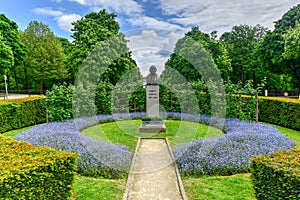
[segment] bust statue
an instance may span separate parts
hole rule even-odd
[[[150,68],[150,74],[146,77],[146,81],[147,85],[158,85],[159,83],[159,78],[157,74],[156,73],[157,69],[153,64]]]

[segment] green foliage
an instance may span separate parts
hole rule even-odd
[[[231,59],[232,71],[230,74],[230,79],[232,82],[237,84],[240,80],[244,85],[247,80],[253,80],[255,83],[261,81],[256,76],[264,76],[257,74],[264,71],[258,68],[258,64],[255,53],[258,42],[263,38],[266,33],[267,29],[264,27],[259,25],[253,26],[245,25],[233,26],[231,32],[226,32],[222,34],[220,40],[224,42],[230,59]]]
[[[0,58],[1,56],[0,64],[1,68],[0,69],[0,73],[2,74],[6,74],[8,69],[12,67],[14,64],[14,60],[13,53],[10,47],[5,44],[5,42],[3,42],[3,39],[0,34]]]
[[[17,100],[13,102],[1,103],[0,104],[0,133],[6,132],[7,131],[29,126],[37,124],[43,123],[47,120],[45,119],[46,115],[46,110],[42,98],[35,98],[33,99],[29,98],[27,99]]]
[[[257,55],[259,59],[265,67],[265,70],[269,72],[271,79],[276,77],[272,76],[272,73],[279,74],[283,74],[292,77],[291,84],[293,89],[300,87],[300,83],[299,70],[300,69],[299,58],[297,54],[297,49],[289,49],[295,47],[299,39],[299,35],[297,32],[297,28],[295,28],[298,21],[300,21],[300,4],[295,6],[283,15],[281,19],[276,22],[274,31],[268,32],[264,38],[260,43],[258,47],[258,53]],[[279,81],[277,77],[277,80],[274,80],[275,83]],[[283,83],[287,81],[289,80],[284,80]],[[290,30],[294,28],[296,30]],[[294,41],[289,40],[293,39]]]
[[[251,159],[250,169],[252,173],[251,178],[257,199],[285,199],[289,200],[294,199],[294,200],[299,199],[300,193],[299,187],[300,187],[300,148],[296,146],[296,148],[289,150],[283,150],[264,156],[259,156],[255,158]]]
[[[224,79],[228,79],[228,76],[231,71],[231,66],[227,51],[221,42],[213,39],[207,34],[201,32],[198,27],[193,27],[192,30],[186,33],[184,38],[178,40],[174,51],[165,65],[175,69],[189,81],[188,82],[201,80],[201,77],[207,78],[211,71],[211,68],[217,67],[217,68]],[[207,61],[212,60],[214,61]]]
[[[21,41],[18,32],[18,28],[17,24],[13,21],[9,20],[4,14],[0,14],[0,43],[1,65],[2,63],[0,72],[4,73],[12,69],[21,64],[24,60],[27,52],[26,51],[26,47]]]
[[[291,59],[300,60],[300,26],[298,22],[297,24],[295,27],[295,28],[288,30],[286,34],[283,35],[284,43],[284,52],[283,54],[284,58],[289,59]]]
[[[259,105],[259,117],[260,121],[261,121],[273,124],[279,125],[297,130],[300,130],[300,107],[298,103],[279,101],[278,100],[262,99],[262,100]]]
[[[44,86],[44,82],[56,80],[63,79],[67,77],[67,70],[64,62],[66,58],[60,40],[56,38],[54,34],[47,25],[43,24],[42,22],[32,21],[25,30],[24,32],[21,32],[21,36],[22,40],[28,48],[28,55],[25,61],[27,67],[28,73],[38,83],[41,95],[43,92]]]
[[[72,96],[74,88],[74,86],[70,85],[68,86],[65,84],[59,86],[55,85],[54,84],[51,90],[52,91],[47,91],[46,94],[46,98],[44,99],[48,112],[49,121],[63,121],[69,119],[71,119],[73,115],[72,104]]]
[[[101,75],[101,81],[106,82],[111,82],[114,86],[123,74],[128,70],[137,66],[131,56],[131,55],[127,46],[127,41],[124,34],[118,32],[120,28],[118,23],[115,19],[116,15],[112,13],[109,13],[105,10],[100,10],[98,13],[92,12],[81,19],[73,23],[74,27],[72,36],[74,39],[72,52],[68,58],[67,61],[69,69],[69,73],[71,74],[70,81],[73,83],[82,64],[88,65],[95,62],[99,68],[104,66],[108,67],[105,73]],[[93,56],[94,61],[85,60],[89,56]],[[115,59],[107,59],[106,57],[114,56],[118,52],[119,54],[113,58]],[[113,37],[113,41],[107,41],[112,39]],[[110,47],[106,46],[109,43]]]
[[[0,136],[0,166],[1,170],[0,181],[0,198],[7,199],[70,199],[73,191],[72,185],[74,181],[76,173],[76,159],[79,155],[54,150],[49,148],[39,147],[23,142],[18,142],[12,139]]]

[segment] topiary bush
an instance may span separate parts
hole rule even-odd
[[[79,155],[54,150],[49,148],[37,147],[24,142],[18,142],[12,139],[0,136],[0,167],[1,171],[0,176],[0,195],[1,199],[40,199],[44,200],[53,199],[70,199],[73,192],[72,185],[75,179],[76,171],[76,166],[75,162],[78,156]]]
[[[278,199],[295,200],[299,199],[300,195],[300,147],[288,150],[283,150],[270,154],[263,156],[259,156],[255,158],[251,159],[250,170],[251,168],[251,179],[255,194],[257,198],[262,200],[267,199]]]

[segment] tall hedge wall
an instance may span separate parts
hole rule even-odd
[[[29,98],[25,98],[16,100],[4,101],[0,101],[0,133],[29,126],[42,123],[46,121],[46,111],[45,106],[43,102],[43,99],[38,97],[33,97]]]
[[[72,195],[72,185],[75,179],[76,171],[76,158],[79,156],[76,154],[59,151],[48,148],[34,146],[25,142],[19,142],[9,138],[0,135],[0,167],[1,171],[0,176],[0,199],[34,199],[38,200],[61,199],[70,199]]]
[[[300,198],[300,147],[296,147],[296,148],[288,150],[283,150],[264,156],[259,156],[255,158],[251,159],[250,169],[252,174],[251,175],[251,179],[255,192],[257,199],[262,200],[269,199],[296,200]]]

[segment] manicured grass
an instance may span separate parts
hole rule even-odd
[[[128,146],[130,150],[134,151],[138,138],[139,137],[168,137],[171,146],[173,146],[199,139],[210,137],[216,137],[221,135],[224,133],[220,130],[203,124],[193,123],[195,122],[166,120],[165,123],[167,130],[165,133],[139,133],[139,127],[142,123],[141,120],[132,120],[128,121],[121,121],[101,124],[86,129],[81,132],[85,135],[99,140]]]
[[[291,129],[279,126],[276,126],[277,129],[281,132],[288,136],[290,139],[296,141],[300,146],[300,131],[298,131]]]
[[[99,179],[81,176],[77,176],[74,186],[75,190],[75,194],[74,197],[78,200],[91,200],[95,199],[108,200],[115,200],[122,199],[125,188],[126,180],[124,179],[113,180],[105,179]]]
[[[191,178],[184,179],[183,182],[186,194],[189,200],[203,200],[201,199],[210,200],[251,200],[255,199],[254,192],[251,185],[250,178],[250,174],[238,174],[231,176],[213,176],[213,177]]]
[[[9,131],[2,134],[4,136],[12,138],[16,136],[18,134],[24,131],[34,127],[36,125],[32,126],[26,127],[20,129]]]

